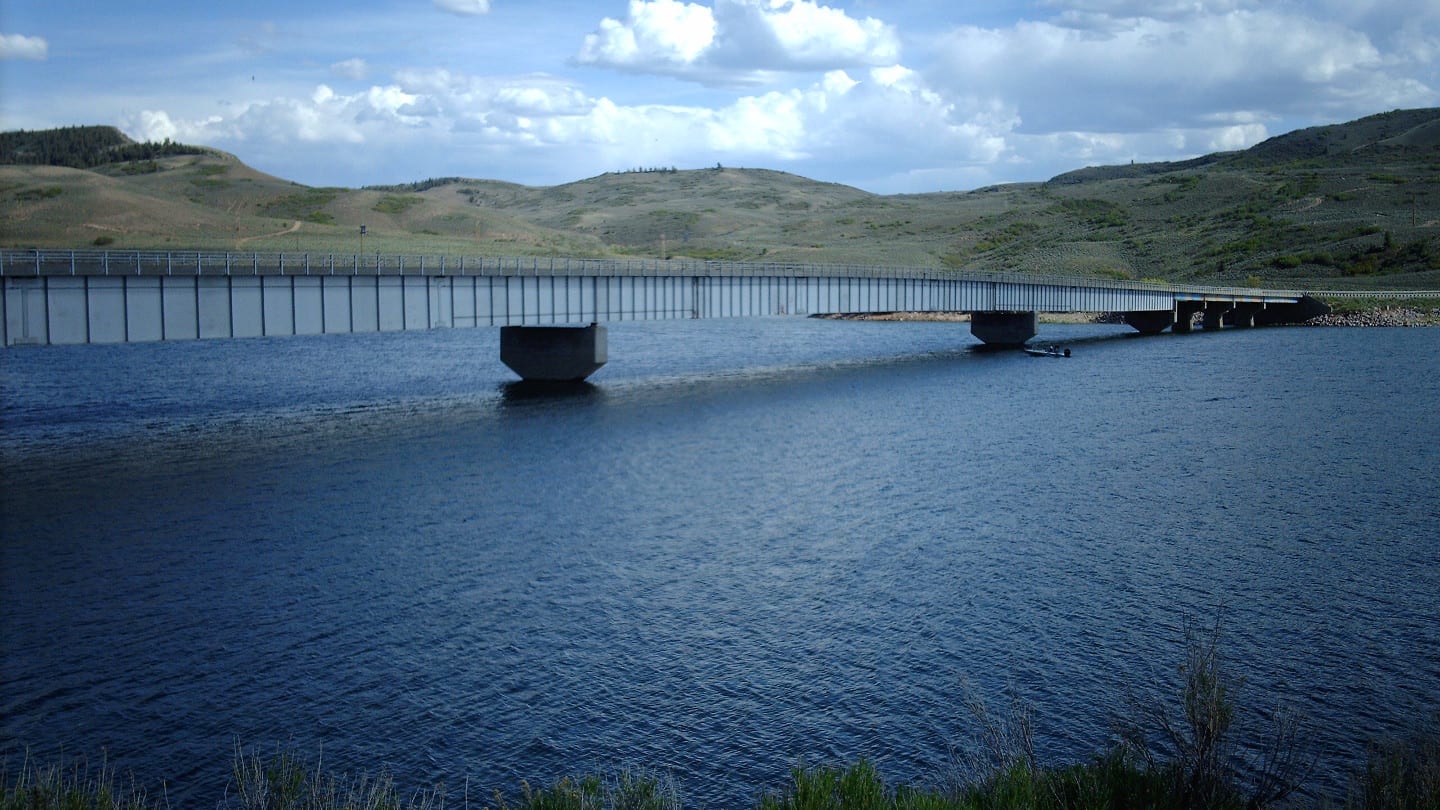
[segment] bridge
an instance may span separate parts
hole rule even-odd
[[[605,322],[617,321],[904,312],[970,312],[972,335],[990,346],[1019,346],[1035,336],[1038,312],[1114,312],[1141,333],[1188,332],[1197,313],[1205,330],[1302,321],[1328,309],[1302,291],[1193,286],[1133,281],[868,266],[690,261],[182,251],[0,250],[0,346],[14,346],[255,337],[473,327],[501,327],[501,359],[524,380],[582,380],[607,362]]]

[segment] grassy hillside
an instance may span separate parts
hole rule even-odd
[[[553,187],[529,187],[490,180],[447,178],[365,189],[310,188],[260,173],[219,151],[114,161],[85,168],[0,164],[0,244],[7,246],[275,250],[321,252],[377,251],[434,254],[553,255],[580,257],[683,257],[750,261],[853,263],[1057,273],[1263,286],[1440,288],[1440,108],[1397,112],[1281,135],[1242,152],[1215,154],[1183,162],[1085,168],[1045,182],[1005,185],[970,192],[884,196],[775,171],[723,168],[614,173]]]

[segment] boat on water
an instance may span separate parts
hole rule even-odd
[[[1042,348],[1024,347],[1024,351],[1029,355],[1041,357],[1046,357],[1067,358],[1071,357],[1071,350],[1067,348],[1062,350],[1059,346],[1053,345]]]

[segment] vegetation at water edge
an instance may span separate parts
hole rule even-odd
[[[1240,735],[1242,708],[1237,699],[1243,682],[1226,671],[1219,655],[1219,626],[1210,632],[1187,631],[1187,655],[1177,701],[1132,699],[1133,715],[1119,724],[1116,743],[1086,763],[1046,766],[1035,759],[1029,710],[1013,695],[1008,711],[998,716],[974,695],[964,701],[978,730],[968,752],[956,756],[937,785],[891,785],[866,758],[847,765],[796,766],[785,786],[762,793],[754,804],[761,810],[1086,810],[1090,808],[1176,810],[1248,810],[1271,807],[1345,808],[1349,810],[1440,810],[1440,711],[1402,736],[1373,741],[1344,798],[1302,796],[1313,762],[1300,720],[1283,710],[1267,712],[1272,727],[1257,735]],[[684,804],[676,783],[665,772],[638,770],[564,778],[539,787],[523,782],[515,793],[471,796],[468,784],[458,792],[440,786],[402,793],[389,774],[337,774],[284,748],[270,757],[237,746],[231,775],[214,804],[223,810],[436,810],[452,805],[503,810],[677,810]],[[107,764],[94,769],[81,759],[66,765],[26,762],[15,772],[0,767],[0,810],[168,810],[172,806],[163,789],[152,794],[132,778],[121,780]]]

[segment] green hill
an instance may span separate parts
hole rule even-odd
[[[348,253],[362,250],[424,254],[547,255],[581,257],[682,257],[747,261],[877,264],[1277,286],[1440,288],[1440,109],[1398,111],[1280,135],[1246,150],[1176,162],[1085,168],[1043,182],[996,186],[965,193],[882,195],[760,168],[616,172],[549,188],[455,177],[360,189],[306,187],[258,172],[228,154],[201,147],[151,143],[148,156],[112,128],[94,127],[0,135],[0,215],[5,246],[274,250]],[[85,140],[88,165],[36,165],[63,150],[43,146]]]

